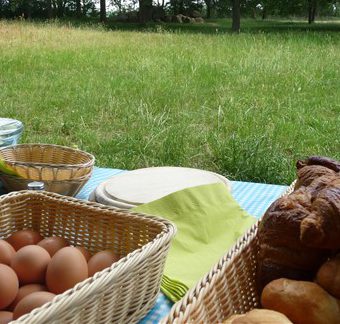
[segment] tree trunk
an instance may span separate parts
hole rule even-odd
[[[207,19],[211,18],[211,0],[205,0],[207,12],[206,10],[206,17]]]
[[[51,0],[47,0],[47,18],[50,19],[51,19],[53,15],[52,6],[52,2]]]
[[[256,10],[256,8],[252,8],[251,12],[252,14],[252,18],[255,19],[256,19],[257,15]]]
[[[63,0],[57,0],[56,3],[56,5],[57,17],[60,18],[64,17],[64,10],[65,6],[64,5]]]
[[[100,20],[101,22],[105,22],[106,20],[106,0],[100,0]]]
[[[81,0],[82,6],[81,4],[82,10],[82,15],[85,16],[86,16],[87,12],[86,0]]]
[[[309,0],[308,13],[308,23],[311,24],[315,22],[316,9],[317,5],[317,1],[315,0]]]
[[[267,17],[267,12],[266,7],[263,7],[262,12],[262,20],[265,20]]]
[[[81,7],[81,0],[76,0],[76,14],[77,18],[80,18],[82,14]]]
[[[30,0],[26,0],[25,3],[25,11],[24,15],[25,19],[31,19],[32,17],[32,13],[31,2]]]
[[[240,32],[240,0],[233,0],[232,13],[232,31],[238,33]]]
[[[139,22],[141,23],[145,23],[152,20],[152,9],[153,11],[152,4],[152,0],[139,0]]]

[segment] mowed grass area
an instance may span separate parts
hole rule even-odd
[[[295,177],[295,160],[310,155],[324,155],[340,159],[340,32],[328,31],[320,24],[321,31],[314,26],[314,31],[286,30],[262,32],[255,28],[239,35],[227,33],[212,33],[168,32],[164,26],[157,28],[158,32],[108,31],[103,28],[79,28],[55,25],[0,21],[0,116],[21,119],[26,127],[22,142],[52,143],[77,147],[95,154],[98,166],[128,169],[167,165],[194,167],[215,171],[236,180],[289,184]]]

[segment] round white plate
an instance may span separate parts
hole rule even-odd
[[[111,205],[120,208],[129,208],[156,200],[174,192],[187,188],[202,185],[214,183],[223,183],[231,191],[230,181],[222,176],[213,172],[190,168],[174,167],[152,167],[130,171],[114,176],[108,180],[99,185],[92,196],[96,201],[107,205]]]

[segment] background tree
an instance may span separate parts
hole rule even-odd
[[[264,19],[268,17],[300,17],[306,19],[309,23],[313,23],[318,17],[340,15],[340,0],[108,0],[109,2],[105,0],[0,0],[0,17],[5,18],[12,18],[19,17],[27,19],[36,18],[43,19],[71,17],[80,18],[90,16],[98,18],[103,22],[107,20],[106,4],[109,3],[115,10],[115,14],[133,12],[135,19],[139,3],[139,11],[138,18],[140,22],[144,23],[153,19],[160,19],[160,13],[162,13],[161,17],[165,17],[165,11],[168,16],[179,14],[191,16],[196,15],[195,11],[208,18],[218,18],[232,17],[232,30],[239,32],[241,17],[251,17],[255,18],[260,17]],[[99,2],[99,12],[96,7]]]
[[[139,22],[141,23],[145,23],[152,20],[152,5],[153,1],[151,0],[139,0]]]
[[[100,0],[100,21],[102,22],[106,22],[106,0]]]
[[[76,15],[79,19],[82,15],[81,4],[81,0],[76,0]]]
[[[232,5],[232,30],[235,32],[239,33],[240,31],[240,0],[233,0]]]

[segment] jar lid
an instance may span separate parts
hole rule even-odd
[[[39,181],[34,181],[29,183],[28,182],[27,188],[28,190],[32,190],[39,191],[44,190],[44,183]]]
[[[213,172],[190,168],[174,167],[154,167],[152,168],[139,169],[132,171],[124,172],[112,177],[98,186],[94,192],[95,200],[104,204],[122,208],[131,208],[137,205],[147,203],[165,196],[171,193],[190,187],[215,183],[223,183],[231,191],[231,186],[229,180],[222,176]]]
[[[0,118],[0,136],[3,135],[15,135],[21,133],[23,129],[23,123],[17,120],[8,118]]]

